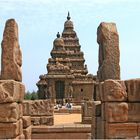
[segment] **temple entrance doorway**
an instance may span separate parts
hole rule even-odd
[[[64,96],[64,92],[65,86],[64,81],[57,81],[56,80],[55,85],[56,99],[57,100],[62,100],[63,101]]]

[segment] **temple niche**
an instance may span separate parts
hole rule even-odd
[[[39,88],[38,93],[41,98],[45,99],[44,97],[48,97],[52,99],[56,99],[56,101],[60,101],[64,102],[66,100],[70,100],[75,103],[80,103],[82,100],[87,99],[85,100],[91,99],[93,98],[94,82],[94,77],[92,74],[88,74],[87,65],[84,64],[85,60],[84,58],[84,54],[81,50],[81,47],[79,43],[79,40],[75,31],[74,32],[74,27],[73,22],[69,19],[71,19],[69,12],[67,18],[67,19],[64,24],[64,29],[61,36],[59,32],[57,34],[57,38],[55,39],[53,43],[53,47],[50,54],[51,54],[51,58],[48,59],[47,69],[48,73],[46,74],[45,75],[45,79],[46,83],[44,82],[44,78],[40,80],[37,84],[38,88]],[[45,96],[44,95],[44,90],[47,91]],[[47,90],[41,88],[45,87],[46,88],[47,85]],[[45,83],[45,86],[41,85]],[[40,81],[42,80],[43,82]]]

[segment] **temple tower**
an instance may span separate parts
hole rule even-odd
[[[69,99],[73,101],[74,102],[80,103],[83,99],[88,98],[90,99],[93,98],[93,83],[94,83],[92,74],[88,74],[87,65],[83,64],[85,63],[84,54],[81,50],[81,47],[79,43],[79,38],[78,38],[76,33],[74,30],[74,26],[70,16],[69,11],[68,14],[67,19],[64,24],[64,29],[61,36],[59,32],[57,34],[57,38],[55,39],[53,43],[53,47],[51,53],[51,58],[48,59],[47,69],[48,73],[47,72],[46,77],[47,89],[48,89],[47,93],[48,93],[50,98],[63,101]]]

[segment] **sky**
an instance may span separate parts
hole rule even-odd
[[[30,91],[37,90],[36,84],[39,79],[39,75],[47,73],[46,66],[50,57],[50,52],[53,46],[53,42],[56,37],[56,33],[58,32],[62,33],[66,19],[68,11],[70,12],[71,19],[74,24],[74,28],[79,38],[81,49],[84,53],[84,55],[89,72],[95,75],[98,69],[98,50],[99,48],[97,42],[97,28],[101,22],[115,22],[116,24],[119,35],[120,47],[120,56],[121,78],[122,80],[127,79],[136,78],[140,78],[140,63],[138,63],[140,60],[140,0],[0,0],[0,42],[2,39],[5,23],[7,19],[14,18],[18,24],[19,32],[19,41],[20,47],[22,51],[22,59],[23,63],[22,68],[23,82],[26,87],[26,91]]]

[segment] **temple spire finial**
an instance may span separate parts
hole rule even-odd
[[[67,20],[70,20],[71,17],[70,16],[69,10],[68,13]]]
[[[56,36],[58,37],[56,38],[60,38],[60,33],[58,32]]]

